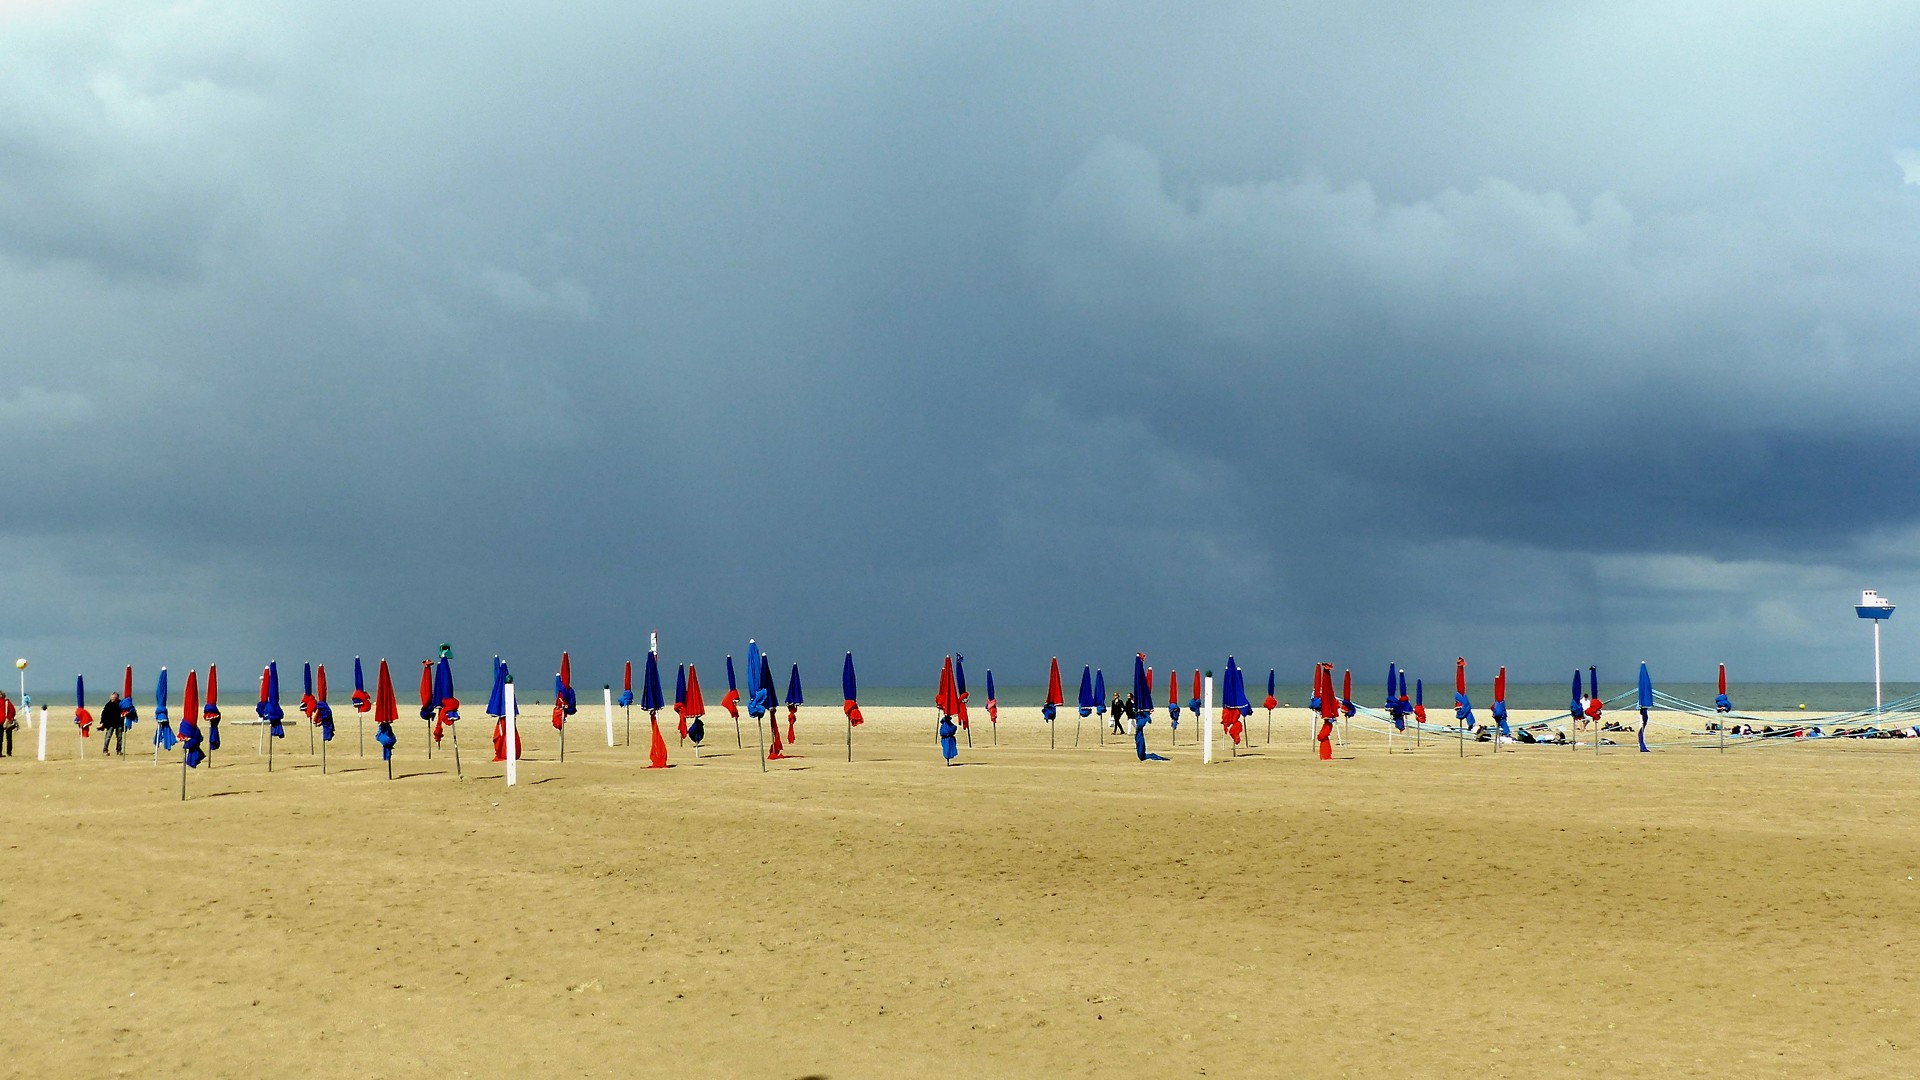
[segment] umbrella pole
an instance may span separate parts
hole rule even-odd
[[[565,753],[565,726],[564,721],[560,730],[560,761],[564,763]]]
[[[260,756],[264,751],[264,743],[265,721],[261,720],[256,724],[257,738],[256,756]]]
[[[432,721],[429,719],[424,722],[425,732],[425,741],[428,759],[431,760],[433,753],[433,742]]]
[[[1273,738],[1272,732],[1273,714],[1273,710],[1267,709],[1268,723],[1268,742],[1271,743]]]
[[[183,750],[181,769],[181,800],[186,801],[187,794],[186,791],[187,773],[186,756]]]
[[[315,751],[313,725],[310,719],[309,727],[310,757]]]
[[[971,733],[970,724],[964,728],[967,738],[967,744],[969,749],[974,748],[971,739]]]
[[[365,754],[364,749],[364,714],[359,714],[357,717],[359,756],[364,758]]]
[[[457,778],[463,778],[463,774],[461,770],[461,763],[458,743],[457,726],[452,731],[454,752],[456,764],[456,774]]]
[[[631,723],[630,710],[628,708],[626,718],[626,728],[623,745],[631,745]]]
[[[847,758],[848,762],[852,762],[852,724],[850,716],[846,721],[847,751]]]
[[[1080,717],[1076,710],[1076,735],[1074,744],[1076,748],[1080,745],[1081,731],[1081,724],[1084,717]]]
[[[327,744],[328,740],[322,740],[320,746],[320,752],[322,757],[323,771],[323,775],[328,774],[328,765]]]
[[[765,737],[764,730],[758,727],[758,721],[756,716],[755,723],[757,740],[759,748],[759,755],[763,773],[768,771],[765,749]]]
[[[274,749],[273,742],[270,738],[267,742],[267,753],[270,774],[273,770],[273,765]]]

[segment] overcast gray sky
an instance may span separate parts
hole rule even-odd
[[[660,629],[667,658],[713,664],[754,635],[824,686],[849,648],[873,685],[930,681],[955,648],[1008,683],[1039,681],[1048,655],[1116,667],[1141,648],[1160,663],[1308,671],[1322,657],[1364,672],[1396,659],[1442,680],[1454,654],[1531,682],[1648,659],[1665,680],[1704,681],[1722,659],[1746,679],[1869,679],[1867,634],[1848,609],[1862,586],[1920,605],[1919,373],[1920,9],[1908,4],[1425,3],[1392,4],[578,4],[0,4],[0,451],[7,463],[0,565],[6,648],[56,672],[424,655],[439,640],[543,674],[570,647],[595,685]],[[1888,632],[1888,677],[1920,678],[1920,654],[1896,617]]]

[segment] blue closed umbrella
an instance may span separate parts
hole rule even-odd
[[[176,739],[170,725],[167,706],[168,686],[168,675],[166,667],[162,667],[157,678],[155,694],[155,706],[153,715],[157,726],[154,739],[155,744],[162,749],[171,750],[176,744]]]
[[[653,714],[665,707],[665,699],[662,688],[659,672],[657,654],[649,652],[646,659],[640,705],[643,710]]]
[[[796,706],[804,704],[803,689],[798,664],[794,663],[791,667],[789,681],[786,694],[786,703],[790,706]]]
[[[1168,759],[1147,750],[1145,739],[1146,728],[1152,717],[1153,703],[1151,680],[1146,673],[1143,653],[1137,653],[1134,676],[1134,693],[1136,712],[1134,734],[1137,758],[1142,761],[1154,760],[1163,761]]]
[[[746,662],[748,687],[748,708],[750,716],[757,719],[767,712],[766,698],[770,695],[761,683],[762,656],[756,641],[750,641]],[[731,665],[729,661],[729,673],[731,682]]]
[[[1582,681],[1580,671],[1576,668],[1572,680],[1570,704],[1569,709],[1571,718],[1578,722],[1585,716],[1581,698]]]
[[[1103,671],[1096,669],[1093,695],[1095,712],[1103,716],[1106,714],[1108,703]]]
[[[854,704],[858,699],[856,673],[852,652],[847,652],[843,664],[842,680],[843,684],[843,701]]]
[[[1083,666],[1083,672],[1078,695],[1078,707],[1079,715],[1083,717],[1089,716],[1094,712],[1095,693],[1091,666]]]
[[[1645,739],[1646,728],[1649,721],[1648,713],[1654,704],[1653,687],[1647,664],[1643,661],[1639,668],[1637,701],[1641,722],[1638,732],[1638,742],[1640,751],[1644,753],[1649,752]]]
[[[771,673],[770,656],[763,651],[760,656],[760,691],[764,696],[765,710],[770,716],[779,707],[780,703],[778,695],[774,688],[773,678]]]
[[[506,667],[496,655],[493,665],[493,676],[485,712],[487,716],[498,719],[506,716],[505,691],[507,672]]]
[[[284,730],[282,725],[285,715],[280,702],[280,689],[277,671],[277,661],[270,661],[268,670],[267,695],[257,709],[259,716],[270,724],[269,734],[275,738],[284,738]]]

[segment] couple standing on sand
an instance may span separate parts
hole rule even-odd
[[[1137,718],[1137,700],[1131,691],[1124,696],[1115,690],[1110,705],[1109,718],[1111,725],[1111,733],[1125,734],[1129,731],[1123,724],[1123,720],[1131,721]]]

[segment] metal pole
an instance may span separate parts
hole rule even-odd
[[[1880,619],[1873,619],[1874,648],[1875,692],[1875,710],[1877,714],[1882,709],[1880,628]]]
[[[504,688],[504,714],[503,721],[505,736],[505,783],[508,788],[517,784],[517,728],[515,714],[517,710],[516,689],[514,683],[507,681]],[[564,747],[564,726],[562,732],[562,744]]]

